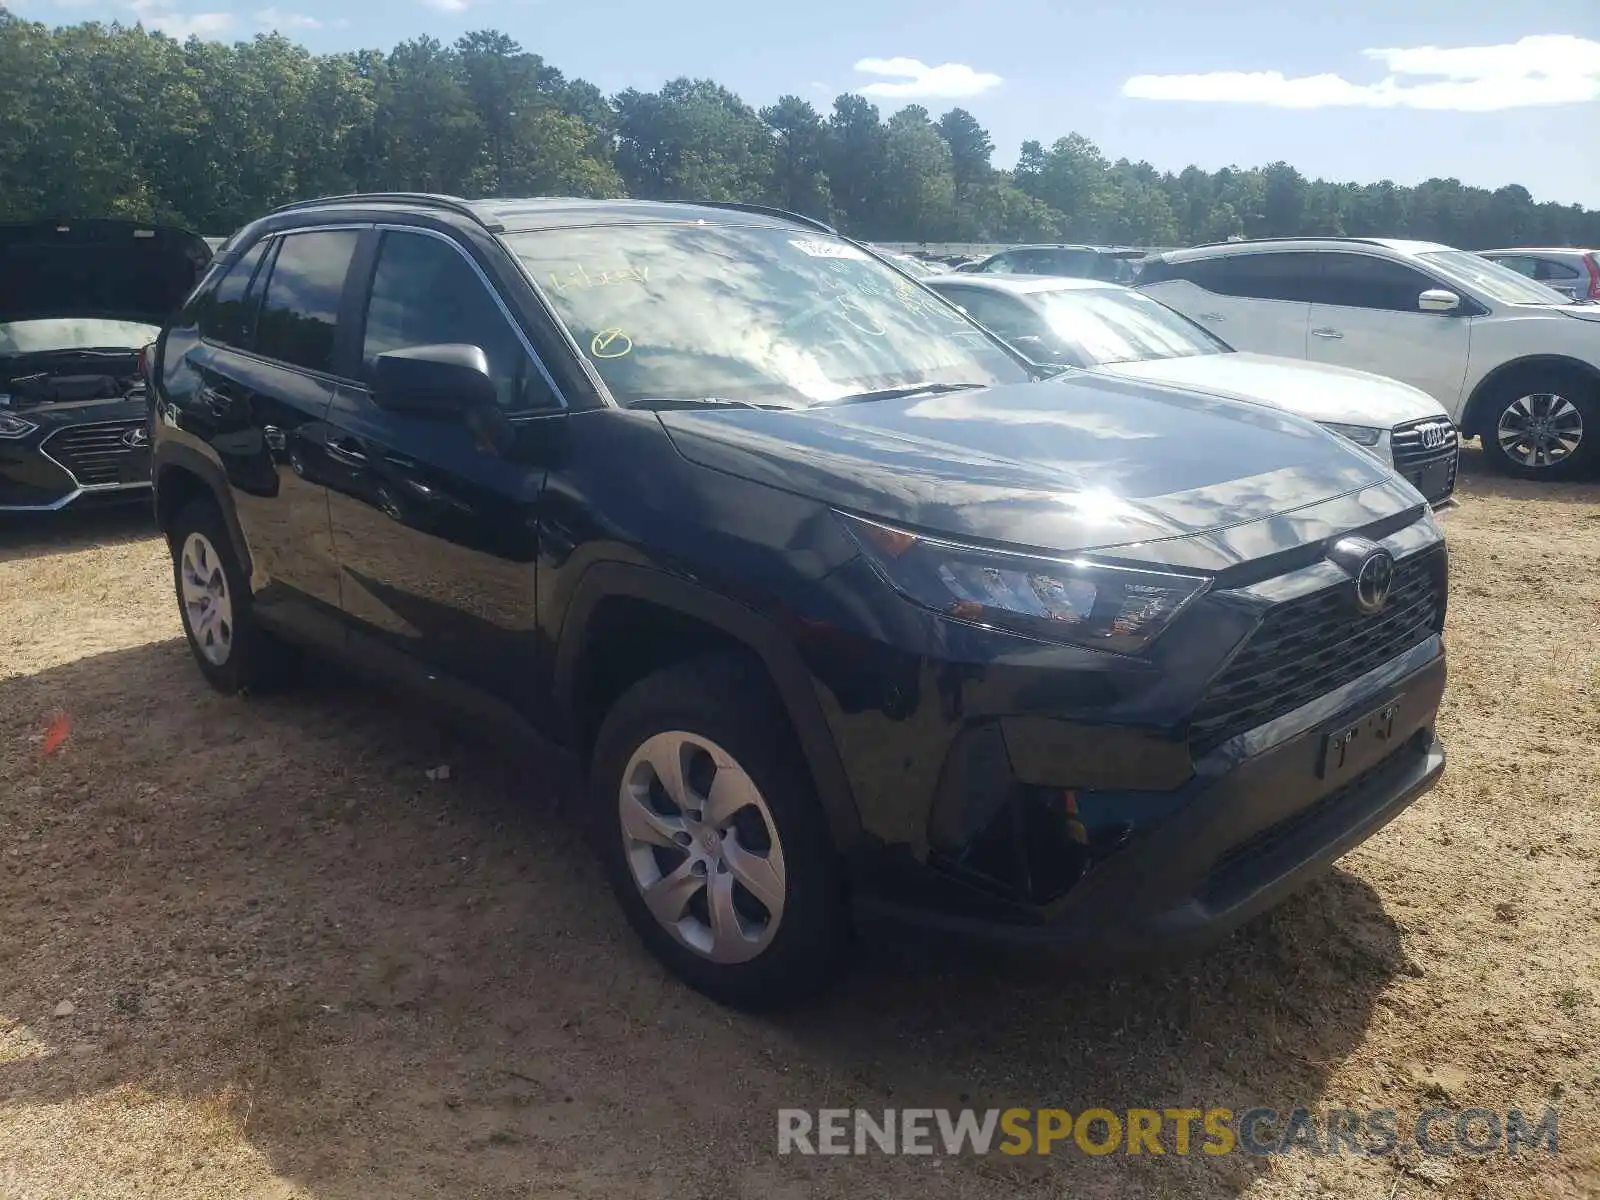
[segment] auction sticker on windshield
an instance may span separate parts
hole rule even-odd
[[[859,260],[864,261],[870,258],[866,253],[847,243],[808,239],[791,239],[789,244],[811,257],[820,258]]]

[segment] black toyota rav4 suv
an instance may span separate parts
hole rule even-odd
[[[224,693],[261,686],[289,660],[288,642],[329,652],[470,715],[558,738],[587,769],[586,813],[623,910],[653,951],[693,986],[732,1004],[790,1000],[823,981],[860,913],[1101,958],[1203,945],[1313,877],[1431,787],[1444,765],[1434,719],[1445,682],[1446,546],[1422,496],[1367,455],[1310,423],[1267,407],[1072,372],[1045,380],[960,312],[867,249],[812,221],[745,206],[550,199],[481,201],[386,193],[323,199],[281,209],[235,234],[157,346],[151,405],[156,511],[170,542],[182,616],[200,671]]]

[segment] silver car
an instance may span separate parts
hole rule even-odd
[[[1553,289],[1580,301],[1600,302],[1600,251],[1577,248],[1508,248],[1479,251],[1481,256],[1510,268]]]

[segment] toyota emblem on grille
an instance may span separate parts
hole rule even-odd
[[[123,445],[132,449],[142,448],[148,444],[148,432],[143,426],[136,426],[124,432],[119,440]]]
[[[1419,431],[1423,448],[1429,450],[1442,448],[1446,443],[1450,427],[1446,422],[1433,422],[1419,427]]]
[[[1372,615],[1382,611],[1387,603],[1395,574],[1395,560],[1390,552],[1369,539],[1357,536],[1349,536],[1337,540],[1329,550],[1328,557],[1353,577],[1355,605],[1364,614]]]

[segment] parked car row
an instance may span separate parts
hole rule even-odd
[[[143,355],[159,296],[98,286],[89,269],[50,283],[45,259],[90,263],[66,229],[15,239],[6,258],[35,264],[37,299],[13,288],[5,316],[135,321],[126,344],[80,345],[82,360],[13,372],[9,387],[56,390],[5,410],[53,463],[70,424],[117,429],[119,485],[144,472],[172,555],[176,601],[198,671],[226,695],[271,687],[306,652],[331,655],[508,736],[536,735],[566,745],[587,775],[584,815],[622,911],[651,950],[692,986],[733,1005],[789,1003],[825,984],[866,917],[1103,961],[1202,947],[1294,891],[1425,793],[1444,768],[1435,720],[1445,681],[1446,544],[1432,509],[1454,486],[1455,428],[1424,389],[1238,339],[1250,311],[1230,307],[1225,329],[1151,289],[980,271],[928,279],[815,221],[742,205],[548,199],[477,201],[397,193],[323,198],[275,210],[212,248],[184,234],[105,231],[112,262],[157,248],[178,306]],[[1437,269],[1457,303],[1420,290],[1431,320],[1490,305],[1504,269],[1483,261],[1484,288],[1452,260]],[[1158,285],[1188,287],[1189,254],[1163,257]],[[26,494],[57,508],[89,491],[69,466],[67,489]],[[111,382],[78,383],[115,350]]]
[[[1207,328],[1230,349],[1358,371],[1405,383],[1432,398],[1452,427],[1443,437],[1452,449],[1458,436],[1480,438],[1491,464],[1523,478],[1568,479],[1590,475],[1600,463],[1600,293],[1600,263],[1595,252],[1577,249],[1466,252],[1431,243],[1375,238],[1244,239],[1148,255],[1123,276],[1106,266],[1126,252],[1115,248],[1019,247],[958,269],[959,273],[1085,278],[1128,283]],[[1444,467],[1423,459],[1445,456],[1445,445],[1414,445],[1408,436],[1404,458],[1437,485]],[[1354,428],[1351,435],[1376,448],[1380,441],[1370,429]],[[978,301],[1002,308],[1005,299]],[[1037,311],[1044,298],[1026,301]]]

